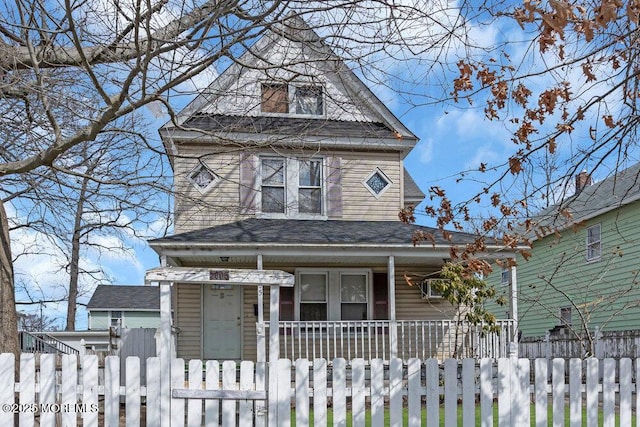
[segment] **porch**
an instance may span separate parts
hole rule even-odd
[[[412,358],[434,358],[442,360],[452,357],[497,358],[508,357],[515,332],[515,320],[497,320],[498,333],[483,333],[482,327],[452,320],[394,320],[344,321],[279,321],[278,326],[280,339],[279,351],[280,357],[292,360],[303,359],[314,360],[318,358],[332,360],[340,357],[349,360],[354,358],[390,360],[396,358],[406,361]],[[264,329],[269,330],[269,324],[264,322]]]

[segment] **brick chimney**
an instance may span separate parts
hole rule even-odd
[[[584,170],[580,172],[580,173],[576,175],[575,182],[575,194],[577,194],[581,192],[584,188],[592,184],[592,180],[590,176],[586,170]]]

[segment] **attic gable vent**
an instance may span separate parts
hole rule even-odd
[[[202,164],[200,164],[188,175],[188,179],[192,184],[199,192],[204,194],[212,188],[218,180],[218,176],[213,172],[206,166]]]
[[[375,170],[368,175],[363,182],[363,185],[377,198],[381,197],[384,192],[391,186],[392,182],[380,169],[376,168]]]

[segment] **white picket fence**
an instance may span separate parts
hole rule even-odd
[[[530,426],[565,425],[565,412],[570,413],[570,426],[597,426],[600,414],[605,426],[632,426],[632,418],[639,419],[640,395],[636,390],[636,380],[640,374],[640,360],[622,359],[573,359],[566,363],[564,359],[466,359],[461,360],[411,359],[405,364],[400,360],[335,359],[330,363],[323,359],[290,361],[282,358],[271,368],[271,380],[265,382],[264,366],[247,361],[242,363],[192,360],[186,366],[182,359],[173,359],[171,367],[170,413],[161,409],[163,375],[158,358],[147,358],[147,385],[140,384],[139,358],[129,357],[126,361],[125,384],[120,383],[120,362],[118,357],[107,357],[104,368],[99,368],[97,356],[85,355],[79,366],[75,356],[62,356],[59,368],[55,355],[41,355],[37,365],[34,355],[21,355],[19,383],[14,381],[14,356],[4,353],[0,358],[0,426],[14,425],[14,415],[19,426],[119,426],[159,425],[182,426],[248,426],[252,425],[289,426],[293,420],[296,426],[308,426],[313,415],[313,425],[326,426],[331,415],[335,426],[344,426],[349,416],[354,426],[364,426],[367,418],[373,426],[382,426],[387,412],[391,426],[403,426],[403,414],[407,416],[409,426],[439,426],[442,418],[445,426],[475,426],[478,418],[483,426]],[[497,404],[497,417],[494,421],[494,408]]]

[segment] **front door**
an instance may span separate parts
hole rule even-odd
[[[241,317],[242,313],[241,300],[241,288],[237,286],[226,286],[222,288],[215,285],[204,285],[203,290],[203,358],[207,360],[222,360],[241,359]]]

